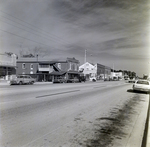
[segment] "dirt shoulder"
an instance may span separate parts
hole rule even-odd
[[[128,100],[124,105],[122,108],[113,108],[109,116],[105,117],[98,118],[93,122],[91,122],[92,129],[90,129],[85,124],[84,129],[82,127],[82,134],[80,130],[79,128],[78,132],[80,136],[77,134],[72,141],[79,146],[86,147],[124,147],[129,146],[136,147],[141,146],[144,131],[147,111],[148,108],[149,96],[150,95],[136,94]],[[81,120],[79,118],[75,121],[77,121],[78,127],[82,124]]]

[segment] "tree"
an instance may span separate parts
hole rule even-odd
[[[20,57],[25,57],[23,58],[30,57],[28,58],[36,57],[38,54],[39,57],[43,57],[49,54],[49,51],[47,49],[43,49],[40,47],[36,47],[32,49],[28,48],[23,50],[22,48],[20,51]]]
[[[10,56],[14,53],[10,52],[5,52],[5,55],[6,53],[9,57]]]

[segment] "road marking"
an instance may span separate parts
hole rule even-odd
[[[62,94],[70,93],[79,91],[81,90],[75,90],[71,91],[67,91],[59,93],[55,93],[47,95],[44,95],[38,96],[35,98],[38,98],[50,96]]]

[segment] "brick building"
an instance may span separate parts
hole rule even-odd
[[[60,77],[68,79],[70,78],[74,78],[78,76],[79,74],[78,69],[79,71],[79,60],[77,60],[74,58],[68,58],[64,60],[54,60],[50,61],[45,59],[35,58],[19,58],[17,62],[17,75],[23,74],[26,75],[31,75],[32,77],[37,79],[37,81],[53,81],[55,78]]]

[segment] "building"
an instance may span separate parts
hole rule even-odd
[[[86,77],[87,80],[90,80],[94,78],[94,77],[99,80],[106,79],[104,78],[109,78],[111,74],[111,68],[104,65],[102,65],[98,63],[94,65],[94,64],[87,62],[85,63],[79,67],[79,70],[84,72],[83,73]]]
[[[124,75],[123,76],[123,72],[111,72],[111,78],[114,79],[119,79],[117,80],[122,79],[123,79]]]
[[[19,74],[27,75],[31,75],[32,77],[37,79],[37,81],[53,81],[54,79],[59,77],[67,79],[78,77],[79,73],[78,71],[79,69],[79,61],[74,58],[68,58],[64,60],[54,60],[50,61],[45,59],[37,58],[19,58],[17,62],[17,75]]]
[[[111,68],[107,66],[97,63],[95,66],[96,66],[97,74],[97,78],[101,80],[102,79],[109,79],[111,75]]]
[[[86,78],[86,80],[90,80],[91,77],[95,77],[96,75],[97,70],[96,69],[95,65],[91,63],[87,62],[83,64],[84,65],[79,66],[79,71],[82,71],[84,75]]]
[[[7,81],[8,80],[10,75],[16,74],[16,61],[17,55],[12,53],[10,54],[4,53],[6,54],[0,54],[0,77],[4,77]]]

